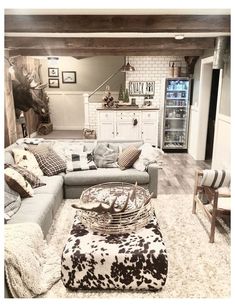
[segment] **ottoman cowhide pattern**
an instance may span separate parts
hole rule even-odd
[[[75,216],[75,220],[69,237],[62,254],[62,261],[61,272],[63,284],[68,288],[73,290],[104,289],[139,290],[149,290],[156,291],[161,290],[165,283],[167,277],[168,261],[165,247],[157,221],[155,217],[150,221],[148,225],[138,231],[127,234],[114,235],[103,234],[91,231],[81,224],[77,216]]]

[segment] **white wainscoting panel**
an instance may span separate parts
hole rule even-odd
[[[73,91],[69,92],[68,91],[64,92],[48,92],[49,99],[49,106],[54,130],[80,130],[84,128],[84,118],[85,120],[84,111],[84,107],[83,96],[84,92],[77,92]]]
[[[198,108],[191,106],[190,111],[189,129],[188,140],[188,153],[195,159],[197,159],[197,138],[198,120]]]
[[[230,170],[231,166],[231,119],[230,117],[219,114],[218,117],[217,130],[215,135],[213,151],[212,166],[213,169],[226,169]]]

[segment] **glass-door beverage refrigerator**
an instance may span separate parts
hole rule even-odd
[[[182,150],[187,151],[188,141],[189,110],[190,104],[191,83],[191,79],[187,78],[167,78],[165,86],[165,98],[163,120],[163,125],[162,150],[168,150],[172,151],[177,150]]]

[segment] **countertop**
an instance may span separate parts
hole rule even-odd
[[[131,107],[125,106],[127,107],[122,107],[114,108],[116,107],[106,108],[97,108],[97,110],[101,111],[105,110],[106,111],[128,111],[132,110],[130,111],[135,111],[140,110],[138,111],[145,110],[150,111],[154,110],[158,110],[161,108],[154,107],[156,108],[152,107],[140,107],[142,108],[136,107]]]

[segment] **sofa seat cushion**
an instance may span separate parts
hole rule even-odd
[[[133,183],[138,182],[138,184],[147,184],[149,181],[149,174],[146,172],[140,172],[132,168],[125,170],[121,170],[118,168],[99,168],[96,170],[89,170],[81,172],[76,172],[68,173],[64,176],[64,180],[66,185],[89,185],[89,186],[101,183],[108,182],[126,182]]]
[[[36,223],[40,225],[43,231],[44,231],[45,224],[48,219],[52,219],[52,209],[54,205],[54,196],[51,194],[35,194],[34,196],[29,198],[24,198],[26,199],[22,200],[21,206],[17,213],[14,215],[8,223],[20,223],[29,222]]]
[[[45,183],[46,185],[34,189],[34,194],[51,194],[56,195],[62,187],[63,185],[63,177],[61,176],[42,176],[41,178],[41,182]]]

